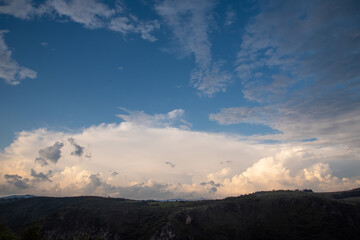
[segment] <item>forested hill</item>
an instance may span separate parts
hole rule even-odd
[[[280,191],[262,192],[219,200],[185,201],[162,202],[156,201],[138,201],[115,198],[87,197],[68,197],[60,198],[40,197],[0,199],[0,239],[74,239],[117,239],[248,239],[358,239],[360,235],[360,189],[355,189],[350,191],[329,193],[313,193],[309,191]]]

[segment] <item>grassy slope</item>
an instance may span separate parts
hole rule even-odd
[[[16,231],[20,232],[35,220],[40,221],[43,226],[43,234],[49,239],[67,239],[71,237],[78,237],[86,233],[90,236],[100,236],[106,239],[164,239],[182,239],[356,239],[360,234],[360,189],[352,191],[322,194],[288,191],[264,192],[221,200],[184,202],[135,201],[122,199],[93,197],[47,198],[38,197],[26,199],[10,200],[0,200],[0,218]]]

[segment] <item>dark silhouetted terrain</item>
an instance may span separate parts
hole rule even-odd
[[[244,196],[228,198],[221,200],[185,201],[166,202],[150,201],[137,201],[124,199],[93,197],[69,197],[59,198],[41,197],[0,199],[0,218],[4,224],[0,225],[0,236],[11,236],[11,229],[20,237],[24,238],[31,233],[38,231],[43,239],[118,239],[218,239],[354,239],[359,239],[360,233],[360,188],[349,191],[329,193],[316,193],[300,191],[282,191],[260,192]]]

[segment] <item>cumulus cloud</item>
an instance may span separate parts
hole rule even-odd
[[[0,78],[4,79],[6,83],[13,84],[11,85],[16,85],[20,83],[23,79],[29,78],[33,79],[37,77],[37,73],[34,71],[28,68],[19,65],[12,57],[12,53],[9,49],[6,43],[5,44],[4,36],[8,31],[4,30],[0,30]]]
[[[86,195],[92,194],[97,191],[95,190],[103,184],[100,178],[99,179],[100,175],[98,174],[91,174],[89,177],[89,183],[85,186],[84,191]]]
[[[39,150],[39,157],[35,159],[35,162],[38,162],[42,165],[48,165],[48,161],[47,160],[51,161],[53,163],[57,163],[57,162],[61,157],[61,149],[64,145],[64,144],[60,142],[57,142],[50,146],[43,149]]]
[[[218,188],[222,186],[220,183],[216,183],[212,180],[208,182],[203,182],[199,184],[203,186],[208,186],[208,189],[209,193],[216,193]]]
[[[23,177],[16,174],[5,174],[4,176],[7,182],[8,183],[16,187],[17,188],[21,189],[25,189],[29,187],[28,183],[29,181],[29,179],[27,178],[23,178]]]
[[[335,191],[342,187],[350,189],[356,187],[360,182],[360,178],[347,179],[349,178],[340,178],[332,175],[328,163],[319,162],[314,164],[312,161],[316,159],[315,157],[308,160],[303,147],[295,147],[284,150],[272,156],[261,159],[241,173],[230,177],[222,177],[223,175],[209,174],[209,178],[223,183],[222,184],[221,193],[226,195],[231,192],[236,192],[239,194],[246,192],[253,192],[261,190],[284,189],[306,188],[313,189],[317,191]],[[296,162],[298,163],[307,160],[307,166],[299,168],[292,166]]]
[[[51,182],[52,181],[48,178],[51,176],[52,172],[50,169],[47,174],[45,174],[41,172],[37,173],[34,169],[31,169],[31,175],[37,183],[39,180],[40,182],[43,181],[47,181]]]
[[[221,69],[221,63],[213,61],[211,53],[211,44],[209,40],[208,34],[210,30],[210,26],[212,21],[212,10],[216,4],[212,1],[201,0],[197,1],[171,1],[165,0],[157,5],[156,9],[159,15],[162,16],[165,22],[173,32],[181,48],[181,55],[185,56],[192,55],[195,57],[196,66],[191,73],[191,84],[201,92],[210,96],[220,91],[225,91],[227,85],[231,79],[231,75]]]
[[[75,150],[70,154],[81,157],[83,155],[84,151],[84,147],[81,146],[77,144],[74,138],[69,138],[68,140],[71,144],[72,145],[75,147]]]
[[[37,157],[36,159],[35,157],[35,162],[39,163],[41,166],[45,166],[49,164],[48,163],[46,159],[41,157]]]
[[[78,133],[48,131],[44,129],[20,132],[12,144],[0,154],[0,183],[1,195],[21,193],[25,191],[35,195],[65,196],[84,195],[94,195],[120,197],[139,199],[161,199],[182,198],[189,199],[226,197],[261,190],[311,188],[316,191],[339,190],[357,187],[360,183],[358,174],[351,176],[332,170],[332,166],[345,166],[344,172],[348,163],[342,160],[356,162],[360,157],[360,151],[338,146],[319,147],[309,142],[278,144],[260,144],[238,136],[185,130],[178,127],[163,124],[163,119],[178,116],[176,112],[157,118],[160,124],[145,125],[131,117],[118,124],[102,124],[84,129]],[[70,137],[86,145],[93,157],[80,159],[72,153],[75,147],[71,144],[65,144]],[[42,165],[33,160],[38,156],[44,158],[48,164]],[[231,168],[227,167],[219,162],[231,162]],[[167,162],[177,165],[169,171],[169,165]],[[55,161],[56,165],[50,163]]]
[[[171,162],[168,161],[164,163],[168,165],[172,168],[174,168],[176,165]]]

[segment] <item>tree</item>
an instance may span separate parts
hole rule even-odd
[[[30,227],[26,228],[23,234],[23,240],[43,240],[42,236],[41,235],[41,229],[42,227],[40,223],[36,222],[34,222]]]
[[[19,237],[6,226],[8,225],[6,225],[1,222],[0,223],[0,240],[19,240]]]

